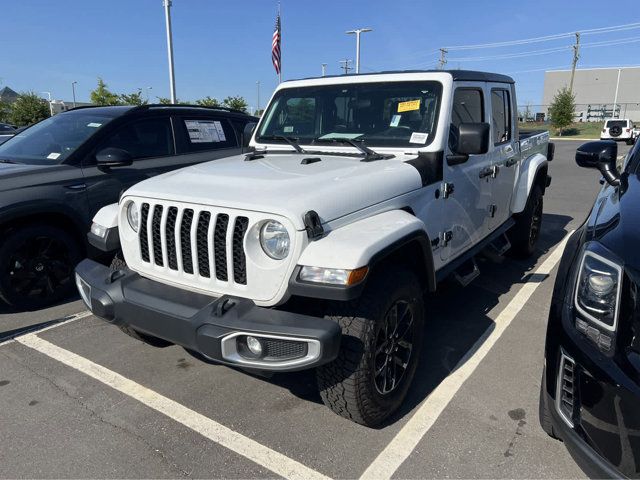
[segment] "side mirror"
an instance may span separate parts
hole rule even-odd
[[[133,158],[129,152],[125,150],[117,148],[106,148],[96,153],[96,159],[98,167],[108,168],[125,166],[129,166],[133,163]]]
[[[583,144],[577,149],[575,158],[577,163],[580,167],[598,169],[604,178],[610,185],[615,186],[620,185],[620,175],[617,169],[617,144],[613,141],[594,141]]]
[[[252,136],[254,131],[257,124],[254,122],[250,122],[245,125],[242,135],[242,147],[244,148],[248,147]]]
[[[451,149],[456,154],[447,156],[447,161],[449,165],[455,165],[463,163],[467,161],[470,155],[487,153],[489,149],[490,137],[490,125],[487,123],[463,123],[458,126]]]

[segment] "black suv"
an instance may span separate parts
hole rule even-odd
[[[579,166],[601,170],[604,185],[587,220],[569,239],[555,281],[546,340],[545,361],[540,400],[540,418],[543,429],[551,436],[563,440],[569,451],[586,473],[594,477],[640,477],[640,248],[636,242],[640,242],[640,142],[628,153],[621,174],[616,167],[617,149],[614,141],[589,142],[579,148],[575,157]]]
[[[118,201],[121,193],[137,182],[167,171],[240,153],[247,133],[255,126],[256,118],[235,110],[189,106],[146,105],[140,106],[82,107],[58,114],[32,126],[0,145],[0,299],[17,308],[36,308],[61,300],[74,291],[73,272],[76,263],[92,252],[85,240],[94,215],[101,207]]]

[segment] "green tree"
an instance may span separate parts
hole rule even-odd
[[[143,105],[148,103],[147,100],[143,99],[141,90],[133,93],[129,94],[121,94],[117,97],[119,97],[119,103],[126,105]]]
[[[216,99],[209,96],[204,97],[204,98],[196,100],[196,104],[198,105],[212,107],[217,107],[221,106],[221,102]]]
[[[571,91],[566,86],[556,93],[548,111],[552,126],[557,129],[559,135],[561,136],[564,129],[573,123],[575,107],[575,98]]]
[[[107,85],[102,78],[98,77],[98,84],[96,88],[90,94],[90,98],[91,102],[95,105],[99,105],[103,106],[108,105],[120,105],[120,100],[119,95],[114,93],[109,90]]]
[[[34,92],[22,92],[11,106],[8,116],[9,122],[16,125],[21,126],[29,125],[50,117],[50,107],[47,101],[41,98]]]
[[[248,107],[248,104],[244,98],[240,96],[228,96],[223,101],[223,105],[228,108],[239,110],[245,113]]]
[[[11,106],[9,103],[5,102],[0,102],[0,122],[8,122],[11,110]]]
[[[161,104],[167,105],[171,104],[171,102],[170,98],[164,97],[155,97],[158,99],[158,103]],[[182,104],[187,103],[189,102],[184,102],[176,98],[176,104]]]

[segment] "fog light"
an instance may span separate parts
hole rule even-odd
[[[91,287],[80,277],[78,273],[76,273],[75,278],[77,287],[82,299],[90,311],[92,307],[91,302]]]
[[[246,339],[246,343],[249,350],[252,354],[258,357],[262,355],[263,350],[262,343],[256,338],[252,336],[247,336]]]

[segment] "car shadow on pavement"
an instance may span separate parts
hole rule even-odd
[[[482,274],[466,288],[450,279],[441,284],[437,295],[429,295],[425,297],[427,315],[421,356],[413,384],[401,409],[379,428],[396,422],[408,414],[426,398],[456,367],[458,363],[494,323],[487,314],[499,303],[501,296],[519,288],[520,284],[530,281],[544,281],[533,273],[542,256],[554,248],[567,234],[566,228],[572,217],[545,213],[543,220],[543,228],[536,252],[530,259],[522,260],[507,257],[498,260],[481,257],[477,261]],[[289,390],[294,395],[304,400],[321,403],[316,384],[315,375],[312,370],[259,378]]]

